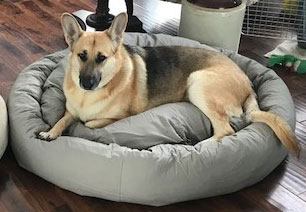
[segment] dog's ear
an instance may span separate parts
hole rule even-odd
[[[107,32],[110,37],[112,41],[120,42],[122,40],[124,31],[125,31],[127,24],[128,20],[128,16],[127,13],[121,13],[115,17],[110,27],[107,31]]]
[[[71,50],[72,50],[75,43],[79,38],[83,32],[83,31],[77,21],[72,15],[68,13],[64,13],[61,18],[62,28],[64,33],[65,39],[70,49]]]

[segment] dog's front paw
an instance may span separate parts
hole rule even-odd
[[[41,132],[37,134],[37,138],[38,138],[42,140],[50,141],[54,140],[59,136],[55,134],[50,131],[48,132]]]

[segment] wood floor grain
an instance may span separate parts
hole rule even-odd
[[[118,203],[95,198],[83,197],[62,189],[19,167],[9,147],[0,162],[0,211],[95,211],[146,212],[176,212],[231,211],[306,211],[306,75],[297,75],[277,66],[275,69],[279,76],[284,80],[293,96],[297,113],[296,133],[301,143],[302,153],[299,159],[289,155],[283,163],[261,182],[253,186],[231,194],[198,200],[180,203],[162,207],[153,207],[123,203]],[[96,0],[0,0],[0,92],[6,100],[10,90],[19,72],[31,63],[43,56],[66,47],[60,25],[60,15],[64,12],[73,12],[80,9],[95,10]],[[180,5],[156,0],[134,0],[134,12],[143,21],[145,31],[152,33],[163,33],[176,35],[178,30],[180,11]],[[267,60],[262,56],[283,41],[261,38],[242,36],[239,52],[265,65]],[[125,9],[123,0],[110,0],[110,10],[113,14],[117,14]]]

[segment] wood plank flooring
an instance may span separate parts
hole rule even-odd
[[[9,147],[0,162],[0,211],[100,211],[153,212],[218,211],[306,211],[306,76],[293,74],[278,67],[275,69],[288,86],[295,102],[297,114],[297,124],[296,133],[301,143],[302,153],[299,160],[289,155],[285,161],[260,183],[232,194],[175,204],[163,207],[153,207],[123,203],[119,203],[93,198],[83,197],[55,186],[28,172],[18,166]],[[95,0],[0,0],[0,92],[6,100],[11,87],[19,72],[28,65],[43,56],[66,47],[60,25],[60,15],[64,12],[73,12],[80,9],[95,10]],[[180,5],[156,0],[134,0],[134,12],[143,21],[145,31],[152,33],[165,33],[175,35],[178,29],[180,12]],[[240,53],[256,60],[265,65],[267,60],[262,56],[282,41],[268,39],[243,36],[241,40]],[[116,14],[125,9],[123,0],[110,0],[111,13]]]

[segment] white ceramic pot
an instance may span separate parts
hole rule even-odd
[[[179,36],[192,39],[207,44],[211,46],[219,47],[231,50],[237,52],[239,46],[241,34],[242,25],[244,17],[246,6],[245,0],[242,4],[236,7],[227,9],[213,9],[201,7],[190,3],[186,0],[182,0],[182,4],[181,17],[179,31]]]

